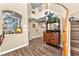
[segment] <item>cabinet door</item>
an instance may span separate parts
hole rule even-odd
[[[54,34],[53,32],[53,35],[50,41],[51,41],[51,44],[56,45],[60,44],[59,43],[59,33],[55,32]]]

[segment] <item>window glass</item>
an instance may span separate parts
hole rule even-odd
[[[18,14],[18,13],[11,11],[5,11],[1,12],[3,13],[3,23],[4,21],[3,28],[3,32],[6,34],[11,34],[16,33],[16,31],[17,27],[21,27],[21,15]]]

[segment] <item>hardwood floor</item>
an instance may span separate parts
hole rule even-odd
[[[61,56],[62,54],[61,55],[61,50],[52,46],[48,45],[42,43],[42,38],[35,38],[37,39],[32,39],[30,42],[29,46],[24,47],[16,50],[8,53],[4,55],[1,56]]]

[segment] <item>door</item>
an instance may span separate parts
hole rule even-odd
[[[77,21],[71,21],[71,55],[74,56],[79,56],[79,22]]]

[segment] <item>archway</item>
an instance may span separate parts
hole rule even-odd
[[[58,11],[59,11],[60,10],[60,6],[63,12],[62,13],[60,12],[60,13],[59,12],[56,13],[58,13],[59,13],[59,15],[61,14],[60,18],[62,19],[64,24],[63,25],[62,33],[61,34],[62,40],[61,40],[63,47],[62,52],[64,56],[67,56],[68,54],[68,46],[66,45],[68,45],[67,41],[68,43],[67,36],[67,23],[68,13],[68,9],[62,4],[57,3],[53,4],[57,6],[52,7],[54,8],[53,9],[55,8],[53,7],[57,8],[56,7],[59,9]],[[48,3],[44,3],[47,4],[43,7],[46,8],[43,10],[48,11],[49,8],[49,4]],[[54,10],[55,13],[57,11]],[[35,14],[34,10],[33,13]],[[64,10],[63,11],[63,9],[64,9]],[[36,16],[36,18],[37,18],[37,17]],[[52,5],[52,6],[53,6],[53,5]]]

